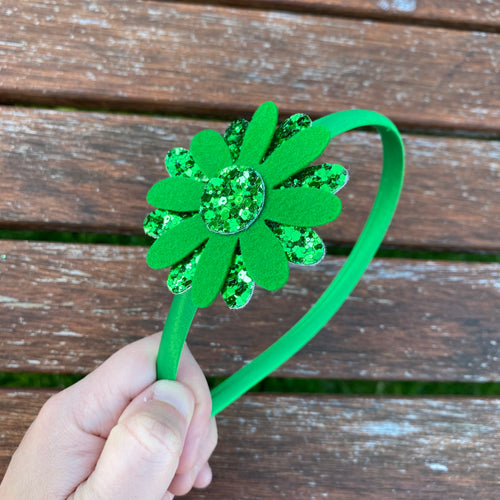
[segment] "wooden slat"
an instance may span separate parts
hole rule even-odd
[[[468,0],[442,0],[438,2],[431,0],[380,0],[376,2],[372,0],[351,0],[347,2],[340,0],[211,0],[216,4],[260,8],[277,9],[302,12],[359,17],[367,17],[389,21],[394,21],[458,27],[472,29],[498,29],[500,25],[500,13],[497,0],[479,0],[472,2]],[[203,0],[193,0],[198,4]]]
[[[373,262],[360,284],[333,321],[302,351],[277,372],[280,376],[367,379],[489,381],[500,380],[500,362],[499,264],[433,262],[393,259]],[[146,249],[141,247],[42,243],[0,240],[0,318],[0,371],[88,372],[127,343],[162,329],[172,296],[163,284],[168,272],[150,270],[145,263]],[[339,258],[327,258],[325,262],[310,268],[295,266],[284,289],[274,294],[258,289],[249,305],[241,311],[229,311],[219,298],[215,305],[198,312],[188,340],[206,375],[221,376],[232,373],[254,357],[300,318],[334,277],[343,261]]]
[[[82,113],[0,107],[0,227],[86,231],[142,234],[142,220],[149,211],[145,195],[151,185],[166,175],[162,163],[167,150],[177,146],[188,147],[191,139],[201,128],[212,127],[221,132],[227,123],[112,114]],[[497,229],[500,216],[500,207],[497,201],[500,193],[500,142],[452,138],[405,135],[407,155],[407,174],[401,201],[385,242],[396,246],[463,250],[500,251],[500,234]],[[319,230],[322,236],[332,244],[355,242],[367,215],[375,193],[381,166],[381,149],[378,136],[370,133],[352,133],[335,140],[325,156],[326,160],[345,165],[351,171],[351,182],[340,194],[344,207],[342,216],[334,223]]]
[[[2,17],[5,21],[0,40],[0,99],[4,102],[47,103],[193,113],[223,114],[227,111],[248,111],[269,98],[277,101],[284,112],[307,111],[315,115],[351,107],[374,109],[390,116],[401,125],[482,130],[497,133],[500,129],[500,101],[497,69],[500,35],[494,34],[371,22],[301,14],[155,2],[74,0],[34,2],[26,0],[5,0],[2,4]]]
[[[494,439],[500,432],[500,400],[468,398],[399,399],[326,396],[283,396],[262,394],[247,396],[224,411],[218,418],[219,444],[211,461],[215,479],[209,490],[192,493],[188,498],[274,499],[279,498],[319,499],[324,498],[434,498],[493,499],[498,492],[498,473],[500,466],[500,442]],[[2,477],[11,454],[49,392],[12,391],[0,390],[0,422],[2,426],[0,437],[0,477]]]

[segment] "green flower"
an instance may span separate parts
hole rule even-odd
[[[344,186],[348,179],[347,171],[339,165],[324,164],[307,166],[322,154],[331,139],[327,128],[313,125],[309,117],[302,114],[293,115],[277,128],[278,112],[275,104],[268,102],[260,106],[250,122],[239,120],[232,122],[223,137],[213,130],[202,131],[193,138],[189,150],[177,147],[169,152],[165,162],[169,177],[155,184],[148,193],[147,201],[158,209],[147,216],[144,225],[146,233],[157,238],[147,254],[148,265],[155,269],[171,267],[167,285],[174,294],[182,293],[192,287],[192,300],[197,307],[208,307],[220,292],[229,308],[242,308],[250,300],[255,283],[268,290],[277,290],[287,282],[289,271],[288,262],[312,266],[323,258],[326,250],[322,241],[311,227],[328,223],[340,215],[341,203],[334,193]]]

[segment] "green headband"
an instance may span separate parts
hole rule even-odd
[[[348,258],[334,280],[308,312],[285,334],[255,359],[212,390],[214,416],[285,362],[313,338],[338,310],[357,284],[381,243],[395,211],[402,187],[404,172],[404,148],[399,132],[389,119],[373,111],[356,110],[339,112],[312,122],[305,114],[294,115],[277,127],[278,111],[273,102],[267,102],[258,108],[250,122],[239,120],[232,123],[223,137],[213,130],[202,131],[193,138],[190,149],[176,148],[167,155],[166,166],[170,176],[154,185],[148,193],[148,202],[158,208],[145,219],[145,232],[157,239],[148,253],[147,262],[153,269],[171,267],[167,285],[175,295],[165,324],[157,359],[158,379],[175,379],[182,349],[197,308],[210,306],[220,292],[229,308],[241,308],[250,300],[255,283],[268,290],[278,290],[288,280],[288,262],[310,266],[320,261],[325,252],[323,242],[311,228],[330,222],[339,215],[341,206],[335,193],[347,183],[348,173],[343,167],[326,163],[310,166],[323,152],[333,137],[360,127],[373,126],[380,132],[383,148],[383,167],[378,192],[366,224]]]

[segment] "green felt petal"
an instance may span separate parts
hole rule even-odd
[[[212,234],[204,248],[197,266],[193,284],[192,298],[194,304],[198,307],[206,307],[212,304],[223,285],[231,265],[238,238],[237,236],[229,235]]]
[[[209,179],[217,176],[222,169],[232,164],[232,158],[228,147],[222,136],[214,130],[204,130],[193,137],[190,147],[191,153],[194,159],[206,176]]]
[[[302,170],[292,177],[283,182],[279,187],[312,187],[325,190],[334,194],[345,186],[349,178],[348,171],[340,165],[335,164],[323,163],[323,164],[308,167]]]
[[[146,216],[143,226],[146,234],[154,238],[158,238],[164,231],[180,223],[184,219],[183,215],[171,212],[161,209],[157,209]]]
[[[241,233],[240,238],[240,247],[243,260],[249,276],[258,284],[262,287],[268,290],[276,290],[284,286],[288,278],[289,272],[288,262],[284,251],[279,241],[273,233],[262,220],[259,220],[246,231]]]
[[[200,215],[196,215],[169,229],[162,233],[160,237],[153,243],[147,255],[147,264],[154,269],[159,269],[168,267],[179,262],[203,243],[212,234],[206,227]]]
[[[298,172],[321,155],[327,146],[330,140],[330,133],[325,127],[319,126],[314,126],[309,128],[302,130],[285,142],[259,167],[259,171],[266,181],[266,186],[274,187]]]
[[[245,307],[250,300],[253,294],[255,284],[248,274],[241,255],[237,252],[234,256],[233,261],[225,282],[221,290],[221,295],[227,306],[231,309],[239,309]]]
[[[171,267],[167,281],[167,285],[170,291],[174,294],[181,294],[191,288],[193,278],[195,274],[197,264],[200,258],[201,253],[203,250],[203,246],[200,246],[192,253],[176,264]]]
[[[266,102],[259,107],[254,114],[245,134],[237,164],[252,167],[258,167],[268,148],[275,132],[278,119],[278,110],[276,106],[273,102]]]
[[[275,189],[268,195],[264,209],[261,215],[262,218],[287,225],[308,227],[317,226],[328,223],[337,218],[341,210],[341,203],[339,198],[332,194],[326,191],[313,188],[287,188],[285,189]]]
[[[190,152],[184,148],[178,147],[169,151],[165,159],[165,166],[170,176],[183,176],[188,177],[206,182],[208,180],[194,160]]]
[[[200,200],[205,188],[205,184],[199,181],[186,177],[179,176],[167,178],[160,181],[152,186],[147,195],[147,199],[148,203],[156,207],[181,212],[197,211],[200,207]]]

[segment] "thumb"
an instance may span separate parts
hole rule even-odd
[[[188,388],[178,382],[162,380],[156,382],[133,400],[121,415],[117,424],[111,431],[93,472],[86,481],[78,487],[71,499],[86,499],[105,498],[110,500],[127,498],[128,499],[154,500],[163,498],[176,472],[187,431],[194,409],[194,396]]]

